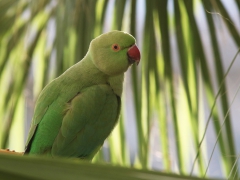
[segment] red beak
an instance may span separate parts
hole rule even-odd
[[[139,64],[140,60],[141,57],[140,52],[136,44],[135,44],[129,48],[127,52],[128,58],[129,63],[132,64],[133,64],[135,61],[137,65]]]

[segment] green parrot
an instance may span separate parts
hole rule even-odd
[[[120,113],[121,97],[123,86],[124,74],[127,70],[129,66],[136,62],[138,64],[140,60],[140,52],[136,44],[135,38],[131,35],[125,32],[119,31],[112,31],[101,35],[91,41],[88,52],[83,59],[71,67],[58,77],[51,82],[43,89],[38,98],[34,112],[33,118],[26,145],[25,154],[44,154],[53,157],[61,156],[66,157],[75,157],[87,160],[91,160],[102,145],[113,129],[117,122]]]

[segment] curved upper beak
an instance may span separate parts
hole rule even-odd
[[[137,66],[139,64],[140,60],[141,57],[140,52],[136,44],[133,45],[129,48],[127,52],[128,58],[129,63],[132,64],[136,62]]]

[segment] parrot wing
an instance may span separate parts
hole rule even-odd
[[[83,159],[92,159],[92,158],[102,145],[104,141],[109,135],[117,122],[120,111],[120,106],[121,102],[119,97],[114,94],[110,86],[106,85],[96,85],[86,89],[78,94],[69,102],[65,111],[65,115],[62,122],[62,125],[56,138],[53,144],[51,152],[52,155],[74,157],[79,157]]]
[[[108,136],[110,134],[116,123],[120,112],[120,106],[121,102],[119,97],[115,94],[109,85],[100,85],[95,85],[87,88],[76,94],[66,103],[61,115],[52,113],[50,114],[47,112],[53,112],[55,108],[53,103],[49,110],[45,110],[45,114],[41,122],[34,126],[38,126],[32,135],[33,139],[31,143],[29,143],[31,147],[31,152],[40,153],[47,153],[56,156],[79,157],[85,159],[91,159],[97,151],[102,145],[104,141]]]

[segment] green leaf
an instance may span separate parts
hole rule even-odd
[[[96,179],[101,180],[113,180],[111,179],[119,180],[123,179],[134,180],[140,180],[144,179],[149,180],[161,179],[168,180],[205,180],[200,178],[181,176],[174,174],[169,174],[157,172],[143,170],[139,170],[131,168],[124,168],[115,166],[94,164],[89,163],[81,161],[77,159],[63,159],[57,158],[53,159],[44,157],[38,157],[7,155],[0,154],[0,178],[2,179],[15,180],[13,179],[24,180],[51,180],[53,179],[64,180],[68,179],[69,180],[77,179],[92,180]]]

